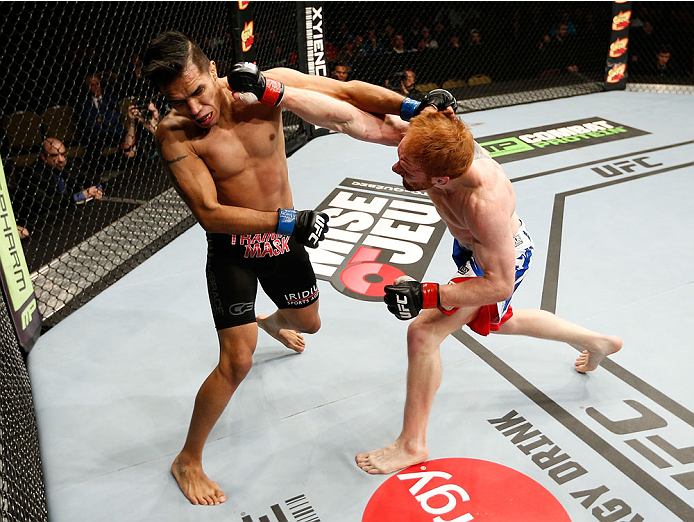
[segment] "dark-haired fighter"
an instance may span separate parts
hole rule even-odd
[[[207,233],[208,257],[206,273],[211,306],[220,346],[220,361],[198,391],[185,445],[171,468],[182,491],[193,504],[215,505],[227,500],[217,484],[206,476],[201,465],[204,443],[229,400],[250,369],[258,335],[258,326],[295,352],[303,352],[306,343],[300,332],[315,333],[320,325],[317,283],[304,246],[316,247],[327,229],[327,215],[294,209],[287,171],[280,103],[291,110],[300,111],[302,91],[288,85],[317,89],[371,111],[398,114],[404,97],[385,89],[360,82],[346,82],[309,76],[290,70],[269,71],[267,80],[242,66],[231,76],[245,88],[257,90],[259,103],[246,104],[234,98],[226,78],[218,78],[216,67],[191,40],[178,32],[165,32],[154,38],[144,56],[144,73],[163,93],[173,109],[159,124],[156,135],[160,161],[176,189]],[[402,135],[404,122],[395,115],[375,119],[380,138],[372,134],[368,139],[396,145]],[[271,316],[255,315],[255,300],[258,281],[278,308]],[[360,118],[373,118],[360,110],[357,117],[340,129],[346,132],[358,132]],[[287,83],[286,93],[278,79]]]

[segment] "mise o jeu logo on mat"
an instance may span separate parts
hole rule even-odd
[[[420,280],[423,276],[446,228],[425,191],[410,192],[398,185],[346,178],[316,209],[330,216],[328,233],[317,249],[309,249],[310,258],[317,277],[330,282],[341,293],[360,300],[381,301],[384,294],[384,286],[391,283],[398,277],[406,274]]]
[[[648,132],[594,116],[587,118],[478,138],[476,141],[499,163],[504,163],[563,151],[596,144],[625,139],[648,134]]]
[[[565,510],[556,498],[540,484],[523,474],[506,466],[484,460],[461,458],[449,458],[429,461],[406,469],[389,478],[378,489],[371,498],[365,509],[362,522],[466,522],[480,520],[487,522],[571,522]]]

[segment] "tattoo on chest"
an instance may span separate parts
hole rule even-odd
[[[180,192],[181,188],[175,175],[169,166],[180,161],[189,155],[184,155],[170,160],[165,157],[162,153],[162,146],[164,139],[161,140],[155,140],[157,150],[159,154],[160,160],[164,171],[170,179],[175,189]]]

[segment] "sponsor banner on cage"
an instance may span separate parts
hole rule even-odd
[[[323,76],[328,76],[328,72],[326,54],[324,33],[325,23],[323,7],[324,2],[299,2],[297,21],[299,25],[298,28],[300,52],[300,67],[302,71],[312,75]]]
[[[41,318],[28,268],[26,262],[13,211],[3,167],[0,161],[0,228],[2,232],[0,236],[0,277],[9,312],[21,347],[28,353],[40,334]]]
[[[329,231],[317,249],[310,249],[309,255],[317,277],[330,282],[339,292],[356,299],[370,301],[381,301],[384,294],[384,286],[392,283],[398,277],[406,274],[421,281],[446,228],[426,192],[420,191],[411,192],[398,185],[347,178],[317,207],[318,211],[324,212],[330,216]]]
[[[615,1],[612,7],[612,21],[610,43],[606,64],[605,81],[604,86],[605,90],[622,90],[626,88],[627,78],[627,68],[629,37],[629,28],[632,15],[631,2]]]
[[[477,142],[499,163],[505,163],[538,156],[560,152],[567,150],[649,134],[645,131],[596,116],[586,118],[500,134],[477,138]]]
[[[234,54],[237,62],[247,62],[256,63],[257,53],[255,43],[254,20],[254,15],[252,2],[248,1],[239,0],[236,7],[231,10],[231,14],[234,39]]]

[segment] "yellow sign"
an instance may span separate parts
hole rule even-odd
[[[8,291],[13,313],[17,312],[28,300],[34,297],[33,288],[17,228],[16,222],[12,208],[2,162],[0,160],[0,262]]]

